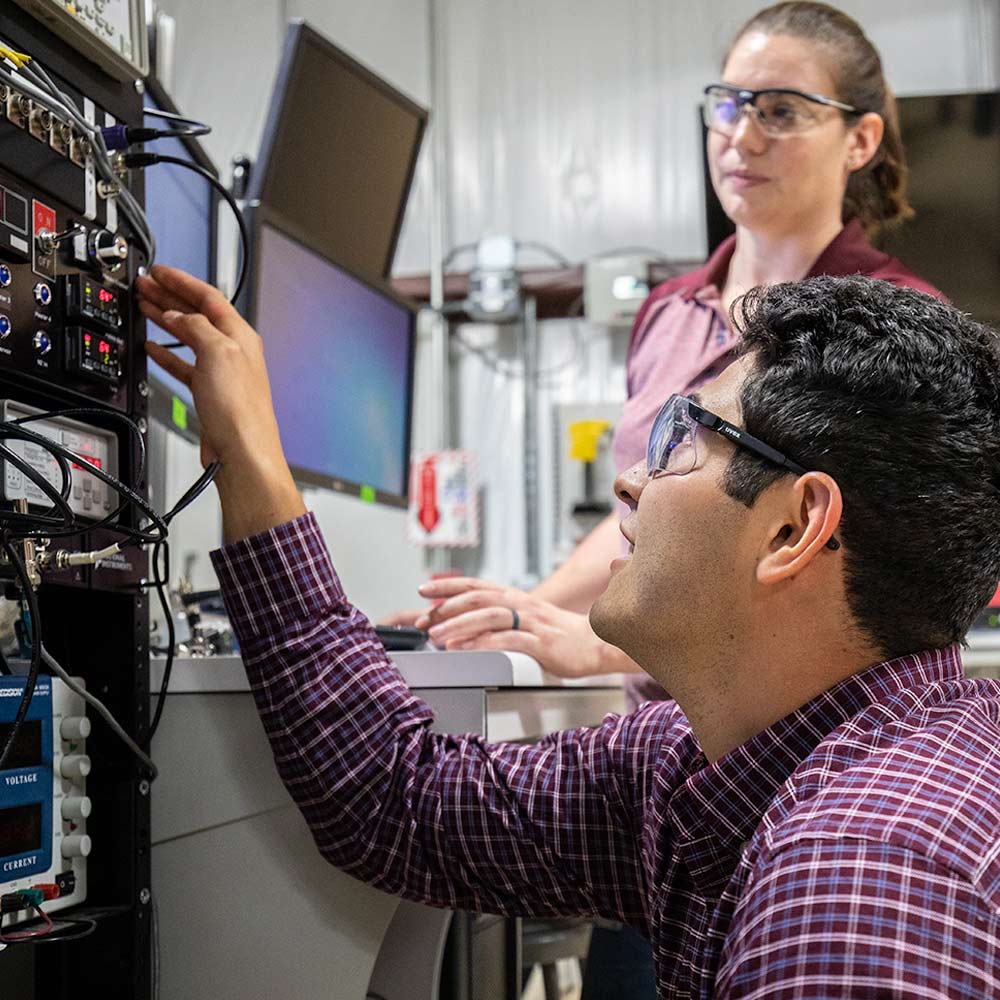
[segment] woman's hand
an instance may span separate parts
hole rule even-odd
[[[533,657],[547,671],[561,677],[576,678],[608,673],[637,671],[638,667],[623,652],[595,636],[586,615],[570,612],[515,588],[505,588],[476,578],[458,577],[427,582],[418,589],[422,597],[443,601],[415,620],[415,627],[427,630],[433,643],[450,650],[499,650],[523,652]]]

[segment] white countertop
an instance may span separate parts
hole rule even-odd
[[[394,652],[389,654],[410,687],[416,689],[445,688],[526,688],[530,689],[573,688],[617,689],[621,687],[623,674],[612,674],[569,680],[546,673],[535,660],[526,654],[494,651],[421,651],[417,652]],[[231,656],[174,658],[169,689],[171,693],[247,691],[248,684],[241,658],[237,654]],[[166,658],[155,655],[151,660],[151,691],[159,690]]]

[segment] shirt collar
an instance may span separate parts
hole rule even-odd
[[[707,764],[684,782],[671,797],[669,810],[675,845],[700,891],[707,897],[718,897],[731,877],[743,849],[786,780],[832,731],[873,704],[883,704],[902,691],[960,678],[964,675],[958,645],[881,662],[845,679],[713,763]]]
[[[869,243],[859,220],[855,218],[848,221],[814,261],[806,277],[821,275],[841,276],[860,273],[868,274],[883,264],[889,258]],[[704,265],[685,276],[684,286],[680,290],[680,295],[686,299],[702,298],[706,286],[714,286],[717,295],[724,286],[736,245],[736,236],[732,235],[720,243]]]

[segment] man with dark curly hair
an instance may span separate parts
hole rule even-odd
[[[215,290],[168,268],[140,282],[145,314],[196,351],[194,367],[151,345],[151,357],[191,386],[201,420],[205,458],[217,456],[227,546],[213,556],[280,773],[330,862],[386,891],[437,906],[510,914],[596,915],[630,923],[652,940],[661,997],[779,998],[868,997],[1000,998],[1000,683],[964,679],[958,645],[1000,578],[1000,344],[998,334],[930,296],[864,278],[820,278],[753,291],[737,309],[743,356],[696,396],[671,396],[654,422],[645,463],[621,475],[616,490],[631,508],[621,530],[633,547],[590,614],[594,628],[662,683],[672,699],[528,746],[430,732],[431,712],[402,682],[363,615],[347,602],[312,516],[306,513],[283,458],[258,337]]]

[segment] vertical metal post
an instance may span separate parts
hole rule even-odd
[[[522,344],[524,375],[523,388],[523,415],[524,489],[525,571],[534,583],[540,577],[539,514],[538,397],[539,351],[537,321],[537,303],[534,296],[528,295],[524,299],[522,330]]]
[[[430,360],[432,375],[430,382],[436,417],[435,448],[445,449],[451,446],[451,377],[449,347],[449,323],[443,313],[444,297],[444,246],[446,226],[447,125],[446,102],[447,71],[442,10],[447,0],[428,0],[429,60],[430,67],[431,211],[429,242],[430,306],[434,313],[431,322]],[[430,569],[434,572],[446,571],[451,563],[448,552],[440,547],[429,550]]]

